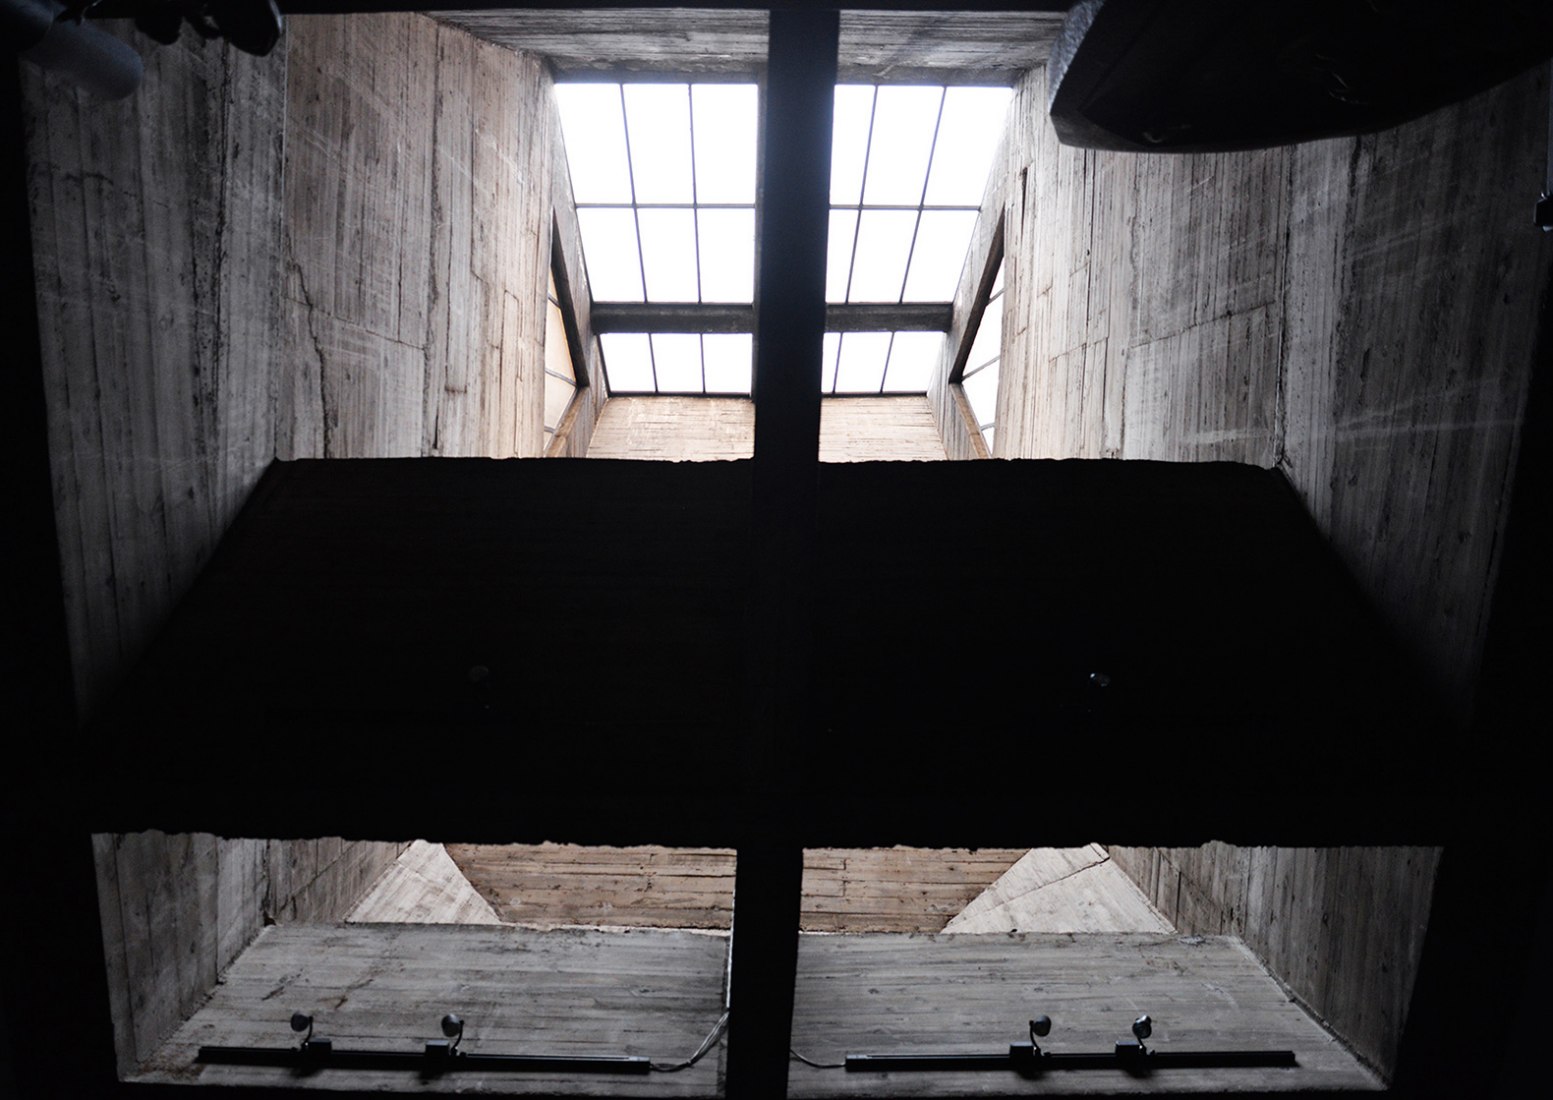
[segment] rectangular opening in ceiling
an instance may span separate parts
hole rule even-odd
[[[931,935],[905,925],[882,933],[801,937],[797,970],[789,1096],[820,1097],[859,1094],[1003,1095],[1037,1080],[1070,1093],[1379,1090],[1394,1067],[1430,908],[1438,850],[1411,848],[1278,849],[1211,844],[1192,850],[1095,846],[1023,852]],[[1133,1022],[1149,1016],[1145,1045],[1156,1055],[1175,1054],[1198,1064],[1134,1075],[1107,1060],[1118,1044],[1134,1042]],[[1232,1067],[1202,1064],[1197,1054],[1292,1051],[1293,1066]],[[1011,1061],[1010,1046],[1032,1041],[1058,1059],[1035,1071]],[[1059,1068],[1062,1057],[1100,1054],[1085,1070]],[[852,887],[865,894],[889,892],[875,871],[873,882]],[[1043,1014],[1052,1030],[1038,1039],[1027,1029]],[[911,893],[920,901],[935,888],[917,880]],[[888,1070],[868,1071],[885,1059],[897,1060]]]
[[[567,157],[607,381],[613,394],[748,394],[751,390],[758,95],[756,84],[562,83],[555,88]],[[729,323],[705,325],[702,316],[722,318],[744,314],[743,331],[716,331]],[[678,308],[648,316],[644,307],[668,305]],[[705,314],[698,306],[737,307]]]
[[[572,188],[608,384],[613,395],[748,395],[752,390],[759,99],[758,84],[653,82],[559,83],[556,88]],[[951,314],[1011,93],[1004,87],[846,85],[836,87],[827,281],[828,315],[821,388],[826,395],[924,394],[943,359]]]
[[[460,1016],[466,1053],[646,1058],[648,1092],[669,1081],[673,1095],[720,1095],[723,1075],[719,1025],[726,995],[727,943],[733,921],[736,854],[730,849],[364,842],[340,839],[260,840],[151,832],[94,836],[100,907],[121,1076],[135,1081],[233,1085],[297,1084],[294,1068],[210,1059],[212,1048],[296,1049],[308,1034],[344,1051],[415,1054],[436,1037],[444,1014]],[[812,849],[805,856],[801,929],[807,933],[919,933],[940,931],[1015,865],[1038,852],[900,849]],[[319,1069],[304,1081],[322,1088],[425,1089],[430,1083],[409,1068]],[[503,1090],[589,1093],[602,1078],[585,1073],[524,1073],[498,1076]],[[670,1077],[661,1072],[704,1049],[701,1059]],[[311,1018],[312,1032],[290,1031],[293,1013]]]
[[[729,938],[733,923],[736,852],[726,849],[231,839],[152,833],[94,836],[102,921],[121,1077],[142,1082],[454,1090],[468,1075],[423,1076],[415,1063],[450,1012],[462,1019],[464,1053],[642,1060],[628,1092],[721,1095]],[[1003,1093],[1020,1078],[1015,1070],[862,1073],[844,1070],[845,1056],[1000,1055],[1040,1013],[1055,1021],[1047,1052],[1107,1052],[1141,1014],[1152,1017],[1154,1051],[1293,1050],[1294,1068],[1159,1070],[1140,1079],[1117,1068],[1062,1076],[1065,1088],[1162,1091],[1375,1089],[1394,1065],[1427,919],[1438,852],[1431,849],[1122,848],[1094,844],[1065,849],[808,849],[804,854],[791,1096]],[[296,1049],[306,1035],[290,1030],[293,1013],[312,1018],[312,1035],[344,1050],[398,1053],[406,1066],[314,1069],[212,1060],[211,1048]],[[614,1072],[481,1072],[504,1091],[591,1095],[629,1079]]]
[[[754,282],[759,84],[731,83],[727,75],[716,81],[560,82],[556,90],[592,300],[591,318],[612,400],[602,408],[587,451],[591,457],[690,460],[747,459],[753,452]],[[835,96],[827,282],[827,329],[821,353],[822,461],[947,459],[942,428],[927,395],[936,378],[945,378],[961,351],[948,340],[960,284],[980,276],[981,257],[972,257],[981,201],[1012,93],[1006,86],[839,84]],[[982,391],[996,380],[996,369],[973,375]],[[982,325],[982,342],[998,340],[999,324]],[[987,302],[973,299],[979,317]]]
[[[339,839],[261,840],[152,832],[94,836],[99,898],[120,1077],[138,1082],[451,1092],[476,1087],[550,1095],[590,1095],[622,1086],[631,1094],[715,1097],[722,1094],[721,1048],[734,854],[724,850],[386,843]],[[459,1049],[484,1064],[439,1076],[426,1070],[425,1045],[445,1039],[441,1021],[450,1013],[463,1021]],[[298,1066],[303,1041],[331,1041],[337,1060]],[[574,1060],[512,1069],[488,1063],[492,1056]]]

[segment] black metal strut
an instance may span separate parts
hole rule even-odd
[[[532,1055],[468,1053],[457,1049],[463,1034],[463,1020],[454,1014],[445,1015],[440,1023],[445,1039],[428,1041],[423,1051],[337,1050],[332,1039],[313,1037],[313,1018],[299,1012],[290,1018],[293,1031],[307,1033],[298,1047],[201,1046],[195,1060],[202,1063],[290,1067],[306,1071],[325,1069],[382,1070],[418,1070],[427,1077],[453,1071],[645,1074],[650,1070],[650,1058],[639,1056]]]
[[[1171,1068],[1285,1068],[1297,1065],[1293,1050],[1209,1051],[1151,1051],[1144,1043],[1152,1034],[1152,1020],[1147,1014],[1139,1016],[1132,1024],[1133,1039],[1118,1041],[1111,1052],[1075,1053],[1043,1052],[1037,1039],[1050,1033],[1051,1019],[1043,1015],[1029,1021],[1029,1041],[1010,1044],[1007,1054],[951,1053],[921,1054],[847,1054],[844,1063],[846,1071],[864,1072],[1013,1070],[1023,1075],[1036,1075],[1047,1071],[1117,1069],[1136,1074]]]
[[[1210,1051],[1194,1052],[1160,1051],[1057,1053],[1035,1050],[1030,1043],[1013,1043],[1006,1054],[978,1053],[901,1054],[848,1054],[845,1059],[845,1070],[856,1072],[945,1071],[1013,1070],[1024,1073],[1075,1070],[1120,1069],[1130,1072],[1175,1068],[1274,1068],[1293,1067],[1297,1064],[1293,1050]]]

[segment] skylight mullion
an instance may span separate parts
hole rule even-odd
[[[737,203],[657,202],[644,202],[637,205],[642,209],[649,210],[663,209],[668,210],[680,210],[751,209],[751,203]],[[577,209],[608,208],[619,208],[623,203],[590,202],[574,204]],[[974,210],[974,207],[941,208],[944,209]],[[914,207],[906,207],[903,209],[917,209]]]
[[[699,207],[699,197],[696,165],[695,116],[694,98],[690,84],[685,85],[689,124],[688,133],[691,165],[690,169],[691,197],[692,209]],[[700,218],[693,213],[692,220],[696,274],[696,298],[698,302],[704,301],[700,243]],[[702,375],[703,393],[705,390],[705,369],[703,348],[702,363]]]
[[[905,288],[909,277],[922,217],[922,207],[925,202],[929,179],[931,178],[934,158],[937,147],[939,131],[942,121],[945,97],[948,88],[940,90],[940,98],[928,154],[927,164],[917,207],[917,216],[913,226],[912,237],[907,253],[906,263],[902,275],[900,292],[897,296],[897,302],[904,301]],[[881,392],[884,383],[881,378]]]
[[[911,211],[934,212],[979,212],[979,207],[970,205],[894,204],[832,204],[831,210],[860,211],[866,209],[872,211]],[[609,204],[578,204],[580,208],[590,205],[611,205]],[[650,207],[655,204],[643,204]]]
[[[962,383],[976,374],[999,361],[1000,355],[996,355],[974,367],[966,369],[961,376]]]
[[[620,94],[622,123],[625,135],[628,181],[631,193],[630,198],[636,232],[639,267],[645,301],[647,282],[645,263],[641,241],[641,228],[635,181],[634,159],[632,147],[630,120],[626,109],[624,85],[617,85]]]
[[[639,208],[637,202],[633,151],[632,147],[630,119],[626,108],[625,89],[621,83],[618,87],[620,93],[622,122],[625,134],[628,176],[631,189],[631,203],[636,232],[637,250],[644,300],[648,300],[645,258],[643,250]],[[653,389],[656,394],[660,390],[656,365],[655,353],[650,337],[647,342],[649,362],[652,371]]]
[[[913,224],[910,242],[907,249],[905,265],[902,270],[900,288],[895,298],[896,303],[903,302],[906,285],[910,275],[912,259],[915,252],[918,234],[921,226],[922,212],[918,208]]]
[[[882,396],[885,391],[885,386],[889,373],[891,359],[894,351],[895,333],[891,332],[884,359],[884,367],[880,375],[878,394]]]
[[[867,192],[867,185],[872,146],[873,131],[878,99],[878,89],[875,85],[871,93],[869,124],[865,144],[863,172],[859,189],[859,213],[858,224],[854,229],[851,257],[849,261],[847,283],[843,301],[850,301],[853,276],[855,270],[858,238],[860,234],[861,218],[861,205]]]

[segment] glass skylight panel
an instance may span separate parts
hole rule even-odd
[[[599,336],[605,364],[614,392],[624,394],[708,394],[749,395],[752,386],[753,340],[749,333],[729,334],[671,333],[640,334],[607,333]]]
[[[1001,286],[992,293],[981,319],[965,364],[965,373],[968,374],[999,358],[1001,345],[1002,313]]]
[[[749,303],[753,301],[758,90],[755,85],[634,83],[562,84],[556,88],[589,280],[595,302],[648,303]],[[606,338],[605,368],[611,388],[619,392],[704,392],[709,383],[701,338],[695,333],[662,339],[619,333]],[[719,388],[731,385],[742,369],[748,393],[748,362],[739,367],[737,351],[720,344],[714,370]]]
[[[579,204],[602,203],[632,203],[633,197],[619,84],[567,84],[556,88],[575,201]]]
[[[995,361],[974,375],[967,376],[962,383],[963,389],[990,452],[993,446],[995,426],[997,393],[999,374],[999,364]]]
[[[755,239],[755,221],[753,208],[702,208],[697,211],[701,285],[701,302],[746,303],[753,302]]]
[[[750,303],[754,289],[758,90],[754,85],[634,83],[564,84],[556,86],[590,284],[596,303]],[[1010,94],[1009,89],[841,85],[835,91],[827,302],[887,304],[950,302],[957,287]],[[749,392],[752,342],[749,335],[611,333],[601,337],[609,385],[617,392]],[[826,393],[923,392],[944,350],[942,333],[862,332],[826,335],[823,385]]]
[[[657,391],[654,376],[650,340],[647,335],[612,333],[598,336],[611,390],[625,393],[652,393]]]
[[[1004,270],[1001,263],[965,364],[961,385],[990,453],[994,445],[997,396],[1000,368],[1002,323],[1004,306],[1003,285]]]
[[[969,243],[977,218],[976,211],[952,210],[924,210],[918,223],[903,298],[907,302],[943,302],[953,300],[959,282]]]
[[[1004,120],[1011,97],[1010,88],[953,87],[946,90],[938,131],[932,170],[929,175],[925,198],[926,205],[977,206],[982,199],[993,157],[1003,130]]]
[[[687,84],[629,84],[622,87],[636,203],[642,205],[669,203],[686,204],[695,202],[691,133],[690,93]]]
[[[837,364],[842,333],[826,332],[823,337],[822,354],[821,394],[830,394],[835,392]]]
[[[642,260],[638,247],[635,211],[628,207],[579,207],[578,215],[588,276],[594,299],[600,301],[638,301],[643,301]]]
[[[843,302],[847,300],[848,281],[852,267],[853,249],[859,211],[833,208],[830,212],[827,245],[827,270],[826,297],[828,302]]]
[[[707,334],[702,337],[702,345],[706,392],[710,394],[750,394],[752,387],[753,342],[751,334]]]
[[[831,204],[839,206],[857,205],[861,200],[864,172],[867,158],[875,88],[865,85],[841,85],[836,88],[833,111],[833,131],[831,181]]]
[[[824,340],[822,371],[822,393],[829,395],[895,394],[919,394],[925,392],[933,370],[942,356],[946,337],[943,332],[849,332],[844,334],[826,333]]]
[[[694,302],[699,300],[695,212],[691,209],[642,208],[636,212],[641,242],[641,259],[645,280],[647,301],[655,302]]]
[[[570,405],[576,390],[575,370],[566,331],[565,316],[561,307],[553,272],[548,281],[546,323],[544,339],[544,409],[543,428],[547,437],[553,437]]]
[[[651,344],[654,369],[659,393],[704,393],[701,360],[701,336],[697,334],[674,334],[658,333],[652,335]]]
[[[696,198],[699,203],[753,205],[756,193],[756,120],[758,107],[757,88],[753,85],[693,85],[692,89],[694,146],[698,151],[695,166]]]
[[[926,393],[934,369],[942,356],[946,338],[945,334],[933,332],[898,332],[893,334],[886,374],[881,388],[883,393]]]
[[[852,302],[900,302],[918,217],[917,211],[879,210],[864,209],[860,215],[850,284],[846,300]]]
[[[828,302],[947,302],[953,298],[972,235],[991,160],[1001,133],[1011,92],[1005,88],[961,88],[840,85],[835,94],[827,296]]]
[[[888,362],[891,339],[891,333],[866,333],[853,332],[843,334],[840,342],[834,392],[840,394],[864,394],[881,392]]]
[[[876,90],[863,192],[863,205],[902,205],[916,207],[921,203],[937,130],[938,115],[945,89],[937,87],[906,87],[884,86]]]

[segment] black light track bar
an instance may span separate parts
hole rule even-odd
[[[1147,1073],[1156,1069],[1209,1068],[1285,1068],[1297,1065],[1293,1050],[1211,1051],[1142,1051],[1122,1044],[1113,1052],[1077,1053],[1054,1053],[1037,1050],[1029,1043],[1013,1043],[1006,1054],[954,1053],[924,1054],[848,1054],[845,1059],[845,1069],[850,1072],[900,1072],[929,1071],[952,1072],[1010,1070],[1029,1075],[1051,1071],[1119,1069],[1131,1073]]]
[[[416,1070],[430,1076],[450,1072],[530,1072],[553,1073],[648,1074],[651,1059],[641,1056],[565,1056],[428,1052],[343,1050],[315,1041],[303,1047],[259,1047],[201,1046],[196,1061],[213,1064],[287,1067],[305,1070],[330,1069],[361,1070]]]
[[[591,328],[596,333],[693,333],[720,334],[753,332],[756,324],[754,306],[742,304],[678,303],[594,303],[590,313]],[[953,307],[948,303],[868,304],[828,304],[825,309],[825,331],[833,332],[949,331]]]
[[[733,10],[815,11],[836,8],[865,11],[926,11],[957,10],[999,12],[1066,12],[1074,0],[968,0],[959,4],[936,0],[803,0],[636,0],[635,6],[646,8],[723,8]],[[516,9],[565,9],[588,10],[620,8],[622,0],[280,0],[279,7],[285,14],[341,14],[401,11],[422,12],[509,10]],[[102,5],[116,15],[134,12],[125,0],[108,0]]]

